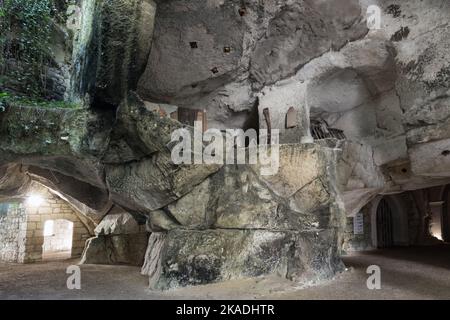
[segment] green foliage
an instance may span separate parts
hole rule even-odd
[[[41,99],[32,98],[12,95],[6,92],[0,92],[0,112],[5,110],[7,106],[13,106],[17,105],[18,106],[32,107],[45,108],[56,108],[73,109],[77,109],[82,107],[79,104],[62,101],[49,101]]]
[[[14,89],[31,97],[43,97],[45,90],[45,66],[51,65],[52,61],[52,52],[50,47],[50,43],[53,27],[53,22],[52,18],[55,11],[54,5],[52,0],[3,0],[0,5],[0,78],[2,82],[12,82]],[[14,61],[15,66],[10,68],[6,60]]]

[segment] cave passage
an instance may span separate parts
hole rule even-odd
[[[393,219],[392,215],[394,214],[391,208],[386,200],[382,199],[379,204],[377,210],[377,215],[376,219],[377,223],[377,248],[387,248],[393,246],[394,243],[393,238]]]
[[[93,232],[80,213],[68,203],[42,186],[34,187],[26,197],[17,197],[6,200],[0,205],[0,261],[10,263],[34,263],[43,261],[64,260],[75,258],[80,258],[85,246],[85,241],[92,236]]]
[[[401,1],[323,0],[262,1],[258,0],[77,0],[0,0],[0,298],[160,298],[189,297],[242,298],[443,298],[450,299],[449,247],[450,229],[450,1]],[[66,292],[68,268],[83,271],[83,292]],[[371,290],[367,285],[368,266],[379,267],[382,277],[382,291]]]

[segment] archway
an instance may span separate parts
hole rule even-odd
[[[371,219],[372,241],[372,246],[375,248],[383,248],[395,246],[405,246],[409,245],[409,235],[408,216],[405,208],[405,204],[400,195],[390,195],[388,196],[380,196],[374,199],[371,206]]]
[[[383,248],[392,247],[394,244],[394,238],[393,211],[388,201],[384,198],[379,202],[378,206],[376,215],[377,215],[376,219],[377,225],[377,248]]]
[[[63,219],[56,220],[47,220],[44,225],[44,239],[42,255],[42,260],[49,260],[70,259],[72,252],[73,230],[73,222]]]

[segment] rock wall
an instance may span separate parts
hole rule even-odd
[[[37,206],[30,205],[25,203],[24,206],[26,213],[26,221],[25,225],[26,235],[25,249],[23,263],[31,263],[41,261],[43,257],[44,239],[45,241],[44,232],[45,222],[51,220],[65,220],[73,223],[73,228],[71,254],[72,258],[80,257],[85,247],[86,241],[91,236],[91,232],[88,226],[82,222],[80,215],[64,201],[51,194],[43,189],[38,193],[43,196],[44,201],[41,205]]]
[[[107,108],[119,104],[129,91],[136,88],[139,74],[143,73],[151,46],[156,5],[152,0],[121,0],[112,2],[95,0],[83,0],[73,7],[76,17],[75,23],[71,27],[76,36],[74,42],[72,53],[73,70],[71,79],[73,99],[84,99],[88,97],[96,103]]]
[[[148,234],[144,224],[140,225],[133,216],[118,207],[114,207],[104,218],[98,225],[95,230],[95,237],[89,239],[87,243],[80,263],[85,264],[123,264],[139,266],[143,265],[145,253],[147,248],[148,240]]]
[[[128,219],[108,217],[114,207],[121,207],[151,232],[143,272],[151,277],[151,287],[162,289],[272,273],[300,281],[327,278],[340,269],[339,255],[346,215],[351,217],[379,195],[405,192],[449,183],[448,78],[448,28],[449,2],[444,0],[429,2],[414,0],[399,4],[388,1],[311,1],[307,0],[269,1],[176,0],[168,1],[127,0],[109,1],[83,0],[73,50],[72,86],[78,99],[87,99],[87,108],[75,110],[42,109],[7,105],[0,112],[0,173],[0,198],[25,194],[33,181],[38,181],[68,201],[84,215],[86,225],[102,227],[85,252],[86,261],[105,263],[138,263],[144,249],[130,247],[133,237],[145,239],[144,232],[111,231],[114,224],[127,224]],[[260,175],[257,166],[178,165],[171,162],[171,135],[176,129],[194,130],[153,110],[152,103],[203,111],[210,128],[223,129],[234,128],[281,129],[281,170],[271,178]],[[313,143],[309,120],[321,121],[331,128],[343,130],[346,140],[338,145],[342,153]],[[368,30],[364,15],[369,4],[377,4],[383,13],[381,30]],[[426,226],[418,215],[408,222],[422,231]],[[403,233],[402,243],[411,243]],[[288,126],[287,113],[294,115]]]
[[[20,203],[0,203],[0,261],[3,261],[17,263],[22,262],[24,258],[26,237],[26,215],[25,210]]]
[[[159,10],[156,16],[154,38],[146,71],[140,78],[138,92],[143,99],[174,104],[187,108],[206,110],[209,125],[220,129],[249,126],[281,130],[280,142],[285,143],[311,142],[309,119],[325,121],[330,127],[343,130],[347,138],[339,170],[340,182],[348,214],[352,216],[378,194],[419,189],[448,182],[448,166],[445,155],[449,149],[447,117],[444,110],[448,105],[447,57],[439,54],[446,51],[449,7],[446,1],[430,2],[410,1],[406,4],[389,1],[348,1],[344,3],[331,1],[282,1],[266,2],[212,1],[208,2],[179,0],[159,3]],[[381,12],[381,29],[369,30],[366,25],[366,12],[369,5],[377,5]],[[286,128],[287,112],[295,109],[296,126]],[[248,124],[257,109],[259,121]],[[234,32],[222,33],[223,27]]]
[[[338,113],[328,112],[329,123],[344,130],[351,143],[347,144],[344,151],[345,157],[340,170],[347,178],[343,184],[344,198],[348,199],[348,214],[352,215],[378,194],[421,189],[448,183],[448,175],[449,169],[445,152],[450,144],[448,140],[448,119],[443,110],[448,110],[448,82],[445,77],[449,59],[445,52],[449,44],[448,37],[448,15],[450,11],[449,3],[445,1],[430,2],[416,1],[401,2],[383,1],[361,1],[363,11],[369,5],[378,5],[382,10],[380,30],[372,30],[365,39],[354,43],[350,47],[355,48],[365,43],[366,50],[371,50],[370,59],[359,55],[357,50],[351,53],[352,60],[363,62],[361,72],[367,73],[367,77],[377,80],[368,88],[372,98],[353,109]],[[387,50],[375,43],[382,41],[388,45]],[[373,90],[377,88],[378,94],[373,95]]]
[[[261,176],[257,166],[225,166],[179,200],[160,210],[150,213],[148,227],[152,232],[144,266],[142,272],[150,276],[150,286],[155,289],[164,289],[272,274],[303,283],[319,281],[330,277],[343,268],[339,258],[343,214],[339,197],[335,190],[334,165],[336,150],[322,148],[316,145],[280,145],[280,170],[275,176]]]
[[[69,5],[66,1],[48,1],[38,7],[32,3],[27,7],[27,3],[23,1],[8,5],[2,3],[3,14],[2,19],[9,22],[2,24],[2,50],[0,59],[2,63],[0,70],[2,81],[0,88],[3,92],[8,92],[12,95],[24,96],[31,95],[35,98],[61,101],[69,97],[71,89],[70,85],[71,69],[71,45],[74,39],[74,35],[66,25],[66,20],[77,19],[67,10]],[[25,46],[23,40],[27,41]]]
[[[309,1],[299,0],[262,2],[254,0],[243,2],[239,0],[226,1],[218,0],[207,1],[197,0],[193,1],[178,0],[176,1],[158,1],[153,42],[146,70],[139,81],[138,92],[145,100],[154,100],[200,110],[206,109],[208,113],[208,121],[214,128],[240,128],[244,126],[261,96],[263,87],[269,89],[278,82],[290,77],[308,62],[333,48],[339,48],[348,41],[362,36],[368,31],[361,19],[362,12],[356,0],[346,1],[344,5],[339,1]],[[295,107],[301,110],[306,106],[302,98],[292,102],[295,94],[294,89],[302,84],[293,84],[292,97],[282,97],[276,107],[284,108],[284,103],[292,103],[291,107]],[[271,110],[272,118],[284,118],[283,110]],[[339,7],[340,18],[336,18],[336,7]]]
[[[346,221],[347,221],[345,229],[343,247],[343,252],[348,253],[356,251],[360,251],[369,250],[375,249],[372,240],[372,220],[370,208],[369,209],[370,205],[366,205],[359,213],[362,214],[363,224],[363,229],[362,234],[355,234],[355,217],[347,217]]]

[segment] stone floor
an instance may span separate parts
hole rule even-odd
[[[42,260],[46,261],[65,260],[69,259],[71,256],[71,250],[67,250],[69,251],[48,252],[44,252],[42,255]]]
[[[66,286],[66,267],[77,262],[73,260],[51,262],[28,265],[0,264],[0,299],[177,299],[186,298],[195,299],[199,298],[214,299],[364,299],[450,299],[450,246],[437,246],[439,247],[399,248],[360,253],[344,258],[348,271],[338,275],[335,279],[316,286],[302,289],[287,281],[272,277],[261,279],[243,280],[192,288],[186,288],[162,293],[146,291],[147,278],[139,274],[139,268],[124,266],[99,266],[89,265],[81,266],[82,290],[68,290]],[[368,266],[375,264],[381,266],[382,290],[368,290],[366,286],[367,275],[366,270]]]

